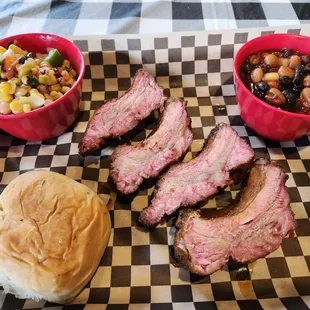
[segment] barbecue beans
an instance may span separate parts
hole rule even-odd
[[[271,53],[268,52],[261,52],[261,54],[260,52],[261,56],[263,59]]]
[[[290,68],[286,66],[281,66],[278,71],[279,76],[285,76],[291,78],[293,78],[294,74],[294,71]]]
[[[279,86],[281,89],[285,89],[292,88],[292,79],[287,76],[280,76],[279,81]]]
[[[285,66],[286,68],[289,64],[289,59],[287,58],[279,58],[279,65],[281,66]]]
[[[298,108],[300,109],[300,113],[309,114],[310,114],[310,88],[306,87],[306,89],[305,87],[301,93],[301,99],[299,103],[299,107]]]
[[[290,110],[294,108],[296,104],[297,99],[296,95],[292,92],[288,90],[285,90],[281,93],[286,97],[286,101],[288,105],[289,109]]]
[[[268,102],[274,105],[279,106],[284,105],[286,101],[286,100],[285,96],[281,93],[281,91],[276,88],[270,88],[265,97]]]
[[[266,73],[264,76],[264,81],[268,82],[269,81],[275,81],[279,79],[279,74],[275,72],[269,72],[271,73]]]
[[[283,57],[287,58],[295,53],[291,50],[286,48],[282,49],[281,51],[283,55]]]
[[[310,63],[310,56],[306,55],[302,55],[304,56],[301,56],[301,64],[304,65],[308,65],[306,64]]]
[[[253,65],[258,65],[261,61],[261,56],[257,54],[254,54],[249,57],[249,62]]]
[[[265,93],[269,90],[270,87],[269,86],[266,82],[262,81],[263,82],[260,82],[256,84],[255,85],[256,90],[260,92]]]
[[[289,66],[289,67],[294,69],[301,64],[301,60],[299,56],[295,55],[294,55],[290,57]]]
[[[262,80],[264,74],[262,69],[261,68],[258,68],[254,69],[251,73],[251,78],[254,83],[258,83],[259,82]]]
[[[306,87],[310,87],[310,75],[309,75],[305,77],[303,81],[303,86]]]
[[[288,111],[297,113],[310,114],[310,55],[305,55],[290,49],[285,48],[281,50],[271,50],[259,52],[249,55],[240,68],[240,75],[246,87],[256,96],[262,100],[274,106]]]
[[[270,66],[274,66],[278,65],[278,57],[273,54],[270,54],[268,55],[264,58],[265,65],[266,64]]]
[[[296,85],[300,85],[302,83],[303,79],[303,71],[304,71],[302,66],[298,66],[295,68],[295,72],[293,80],[293,84]]]
[[[306,87],[306,89],[305,87],[301,93],[301,98],[303,101],[308,103],[309,105],[310,103],[310,88]]]
[[[245,64],[241,66],[241,72],[245,74],[249,74],[252,70],[254,66],[250,63],[248,62],[246,63]]]
[[[310,63],[306,65],[304,67],[304,74],[310,74]]]
[[[275,80],[271,81],[267,81],[267,85],[268,84],[270,88],[279,88],[279,81],[278,80]]]
[[[297,85],[294,85],[292,89],[294,93],[295,93],[298,97],[303,89],[303,85],[301,84]]]

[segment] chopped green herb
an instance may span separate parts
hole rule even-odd
[[[33,76],[31,70],[28,74],[28,84],[32,87],[36,87],[40,84],[38,80]]]

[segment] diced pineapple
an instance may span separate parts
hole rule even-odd
[[[35,109],[40,107],[44,105],[45,101],[45,97],[41,94],[38,92],[32,92],[30,98],[31,102],[30,104],[32,109]],[[33,88],[32,90],[34,90]]]
[[[18,98],[18,99],[22,105],[26,105],[27,104],[31,105],[31,99],[30,97],[22,96]]]
[[[70,68],[70,61],[68,60],[64,60],[63,64],[63,68],[64,67]]]
[[[9,83],[20,84],[20,80],[18,78],[14,77],[12,78],[8,81]]]
[[[32,58],[28,58],[25,62],[25,64],[32,65],[30,66],[35,67],[36,65],[36,63],[34,59]]]
[[[11,84],[8,82],[2,82],[0,85],[0,101],[8,101],[8,102],[12,101],[13,97],[10,93],[11,91]]]
[[[9,83],[11,88],[10,89],[9,94],[13,95],[15,93],[17,85],[16,85],[18,81],[18,79],[17,78],[13,78],[9,80],[8,83]]]
[[[22,107],[24,112],[27,113],[25,112],[30,112],[31,110],[31,105],[29,104],[23,104]]]
[[[58,82],[56,77],[55,76],[55,72],[51,70],[50,70],[48,74],[49,82],[48,80],[48,85],[53,85],[58,83],[56,82]]]
[[[9,81],[11,87],[10,94],[13,95],[15,93],[16,89],[16,84],[14,83],[12,83]]]
[[[61,85],[59,84],[54,84],[56,85],[51,85],[50,87],[50,91],[58,91],[56,92],[61,91]]]
[[[51,91],[50,96],[55,100],[61,97],[62,96],[64,95],[60,92],[55,91]]]
[[[15,93],[15,97],[25,96],[30,90],[31,88],[31,86],[22,84],[22,85],[17,87]]]
[[[12,112],[9,106],[9,102],[1,101],[0,104],[0,114],[11,114]]]
[[[69,91],[70,89],[70,87],[66,86],[62,86],[62,90],[61,88],[62,93],[65,93]]]
[[[39,94],[39,91],[36,89],[34,88],[30,90],[29,93],[32,94]]]
[[[7,49],[1,46],[0,47],[0,55],[4,54],[7,50]]]
[[[10,104],[10,108],[13,113],[13,114],[17,114],[25,112],[23,110],[23,108],[21,104],[18,100],[13,100]]]
[[[49,81],[49,80],[48,76],[44,75],[39,75],[39,83],[42,84],[48,85]]]
[[[3,61],[8,55],[12,55],[15,53],[11,50],[7,50],[2,54],[0,56],[0,61]]]
[[[25,51],[20,48],[14,44],[10,44],[9,48],[7,49],[11,50],[16,54],[22,55],[26,55],[27,53],[27,51]]]
[[[18,74],[18,78],[20,79],[24,76],[25,76],[31,71],[33,67],[32,64],[28,63],[26,63],[20,67]]]
[[[76,78],[76,74],[77,75],[75,70],[73,69],[72,68],[69,72],[69,75],[74,78],[75,76]]]
[[[47,105],[53,102],[53,100],[51,99],[45,99],[45,101],[44,105]]]

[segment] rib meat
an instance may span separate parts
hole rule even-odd
[[[190,127],[191,121],[186,111],[186,102],[176,98],[170,98],[167,102],[163,113],[160,118],[159,125],[157,129],[145,140],[134,146],[124,145],[117,147],[112,155],[112,161],[110,174],[120,192],[127,194],[134,192],[143,181],[143,179],[154,178],[166,167],[172,163],[178,161],[181,157],[185,155],[192,142],[193,136]]]
[[[265,256],[277,249],[280,245],[283,237],[291,235],[297,225],[290,207],[290,201],[288,192],[285,186],[287,176],[279,165],[275,162],[264,159],[257,160],[250,173],[246,188],[242,190],[240,201],[223,210],[218,211],[215,218],[203,218],[200,211],[189,209],[181,211],[176,226],[177,230],[174,243],[176,258],[192,272],[201,275],[210,274],[222,268],[231,256],[236,261],[242,263],[249,263]]]
[[[169,169],[167,173],[163,175],[157,184],[155,194],[150,206],[146,208],[141,212],[139,220],[143,224],[147,226],[156,226],[161,220],[165,214],[169,215],[176,211],[179,207],[193,205],[215,194],[221,189],[237,181],[249,167],[254,157],[254,152],[250,146],[242,139],[238,135],[228,124],[221,123],[212,130],[207,140],[203,150],[198,156],[189,162],[181,163]]]
[[[163,88],[156,83],[154,78],[147,72],[141,69],[139,69],[136,74],[131,88],[119,98],[112,99],[107,101],[99,108],[95,112],[93,116],[89,121],[87,128],[83,137],[79,144],[79,152],[83,154],[100,148],[101,145],[105,143],[105,139],[109,139],[119,137],[123,135],[137,126],[139,122],[149,116],[151,112],[160,108],[163,103]]]

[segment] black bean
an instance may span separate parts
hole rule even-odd
[[[253,67],[254,66],[249,63],[246,63],[241,66],[241,70],[243,73],[248,74],[252,71]]]
[[[287,103],[287,110],[292,111],[294,111],[296,109],[296,105],[297,99],[296,95],[292,92],[288,90],[285,90],[281,93],[285,96]]]
[[[304,67],[300,65],[295,68],[295,73],[293,79],[293,83],[294,85],[298,85],[302,84],[303,80],[303,77]]]
[[[264,94],[268,91],[270,87],[269,86],[266,82],[262,81],[260,82],[255,84],[254,88],[259,92],[264,93]]]
[[[294,54],[294,51],[286,48],[285,48],[280,51],[283,53],[283,57],[288,57]]]
[[[55,74],[55,76],[57,79],[62,77],[61,73],[58,71],[56,71]]]
[[[297,98],[295,94],[291,91],[287,90],[285,90],[282,92],[285,97],[286,97],[288,104],[292,105],[296,104]]]
[[[21,56],[18,60],[19,65],[20,64],[24,64],[26,59],[24,56]]]
[[[293,80],[286,76],[280,76],[279,79],[279,85],[281,89],[285,89],[292,88],[293,86],[292,81]]]
[[[29,52],[27,55],[28,58],[34,58],[32,59],[36,58],[36,53],[32,52]]]
[[[304,66],[302,65],[298,65],[297,67],[296,65],[295,72],[303,73],[304,69]]]
[[[262,99],[265,97],[265,93],[258,91],[255,89],[253,92],[254,95],[259,98]]]
[[[299,58],[301,58],[301,64],[303,65],[307,65],[310,61],[310,56],[306,55],[303,55]]]
[[[254,66],[248,62],[249,63],[244,64],[242,68],[241,69],[244,73],[248,74],[256,67]]]
[[[310,63],[308,64],[306,64],[304,68],[304,74],[310,74]]]
[[[299,96],[303,88],[303,85],[301,84],[297,85],[293,85],[295,86],[292,88],[292,90],[297,96]]]

